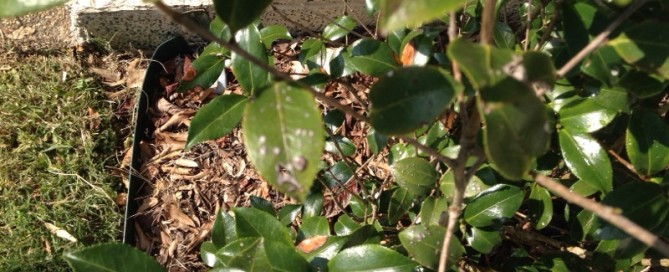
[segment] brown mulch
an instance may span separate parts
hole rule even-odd
[[[156,128],[150,141],[140,143],[143,166],[137,170],[145,180],[141,205],[136,215],[137,247],[155,256],[158,261],[170,271],[203,271],[207,268],[200,260],[199,247],[202,242],[210,239],[210,232],[217,213],[238,206],[249,206],[250,196],[257,196],[271,201],[277,209],[294,201],[272,189],[258,174],[247,157],[242,140],[242,132],[239,128],[219,139],[199,144],[187,151],[183,149],[187,139],[190,121],[200,107],[218,95],[210,89],[198,89],[182,94],[173,93],[176,84],[188,67],[191,56],[184,56],[163,64],[170,72],[161,78],[165,90],[150,108],[150,118]],[[341,214],[341,209],[346,207],[351,197],[350,193],[357,193],[362,180],[372,177],[379,182],[388,182],[389,172],[384,161],[385,156],[372,156],[365,139],[368,125],[345,117],[344,124],[332,133],[347,137],[356,145],[356,153],[346,159],[348,163],[362,167],[356,173],[356,182],[340,181],[347,187],[324,192],[324,202],[323,215],[331,218]],[[367,106],[367,92],[375,79],[357,74],[338,82],[329,82],[324,89],[325,93],[362,113]],[[284,42],[275,44],[272,50],[277,68],[283,72],[301,73],[305,71],[296,64],[300,42]],[[323,160],[330,165],[342,160],[340,154],[324,153]],[[239,86],[233,79],[225,90],[225,94],[242,92]],[[128,168],[130,155],[127,151],[122,167]],[[108,81],[122,81],[133,73],[124,73],[125,77],[109,79]],[[109,95],[122,94],[127,89],[121,89]],[[325,113],[329,110],[321,104],[321,110]],[[134,63],[128,62],[127,67],[133,67]]]

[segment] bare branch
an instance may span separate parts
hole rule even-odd
[[[495,8],[496,0],[484,0],[483,12],[482,17],[480,37],[480,43],[484,45],[488,45],[492,43],[493,39],[492,40],[493,34],[496,14],[495,13]]]
[[[624,21],[639,8],[644,4],[645,4],[647,0],[639,0],[634,3],[611,23],[606,29],[593,39],[591,40],[589,44],[585,47],[573,57],[561,68],[557,72],[557,77],[563,77],[572,69],[582,60],[589,54],[596,49],[603,43],[607,40],[609,35]]]
[[[557,182],[550,178],[537,173],[532,173],[534,180],[542,186],[571,203],[575,204],[587,210],[592,212],[600,218],[605,220],[616,227],[648,246],[654,248],[665,256],[669,256],[669,244],[662,240],[656,235],[641,227],[627,218],[621,215],[619,210],[613,207],[607,206],[590,199],[581,196],[572,192],[565,186]]]

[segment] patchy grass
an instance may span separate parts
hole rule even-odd
[[[111,126],[113,104],[105,101],[103,91],[92,77],[87,76],[74,60],[65,54],[45,54],[18,57],[14,54],[3,53],[0,60],[0,271],[64,271],[69,270],[61,256],[63,252],[105,241],[117,240],[120,236],[121,212],[113,200],[120,185],[119,179],[110,174],[106,166],[118,164],[115,154],[117,138]],[[46,228],[45,223],[50,223],[72,234],[79,241],[70,242],[53,234]],[[67,79],[63,82],[63,71],[67,71]]]

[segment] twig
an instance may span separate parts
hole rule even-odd
[[[573,57],[561,68],[557,71],[557,75],[559,78],[563,77],[572,69],[583,59],[589,54],[600,46],[617,27],[639,8],[644,4],[645,4],[647,0],[639,0],[634,3],[611,23],[607,28],[593,39],[591,40],[589,44],[585,47]]]
[[[562,2],[562,0],[555,0],[554,4],[553,13],[546,29],[538,43],[535,45],[534,50],[540,50],[543,46],[543,44],[547,42],[559,17],[560,6]]]
[[[656,235],[641,227],[627,218],[621,215],[619,210],[613,207],[607,206],[590,199],[581,196],[572,192],[566,187],[550,178],[537,173],[531,173],[535,181],[542,186],[571,203],[575,204],[587,210],[592,212],[600,218],[605,220],[616,227],[648,246],[654,248],[665,256],[669,256],[669,244],[662,240]]]
[[[487,45],[492,43],[492,40],[495,22],[495,4],[496,0],[484,0],[484,4],[482,17],[480,37],[480,44]]]
[[[452,10],[449,14],[449,22],[448,31],[449,43],[452,42],[457,39],[458,35],[457,30],[458,29],[457,24],[456,12]],[[462,76],[458,65],[456,62],[452,62],[452,70],[454,78],[457,82],[461,82],[462,80]],[[460,97],[463,94],[459,94]],[[462,100],[461,98],[458,100]]]
[[[525,33],[525,43],[523,46],[523,51],[527,51],[529,47],[530,39],[529,35],[531,26],[532,18],[533,18],[531,10],[532,10],[532,0],[527,0],[527,9],[528,9],[527,13],[527,17]]]
[[[349,5],[347,0],[342,0],[344,3],[347,10],[351,12],[350,13],[355,20],[357,21],[360,26],[362,26],[365,31],[371,36],[375,39],[378,39],[378,36],[367,27],[357,15],[355,11]]]
[[[623,158],[612,149],[610,148],[606,148],[608,153],[624,166],[626,168],[638,178],[643,181],[648,181],[648,178],[638,173],[632,164]]]

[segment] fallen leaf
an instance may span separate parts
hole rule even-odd
[[[51,233],[56,235],[56,236],[71,242],[77,242],[77,239],[68,232],[65,230],[50,223],[44,222],[46,223],[44,223],[46,227]]]
[[[173,204],[171,204],[169,208],[168,215],[169,219],[174,220],[179,224],[183,226],[187,226],[194,227],[196,226],[193,220],[180,209],[177,205]]]
[[[412,65],[415,55],[415,46],[414,48],[413,42],[408,42],[405,46],[402,51],[401,58],[401,62],[404,67],[406,67]]]

